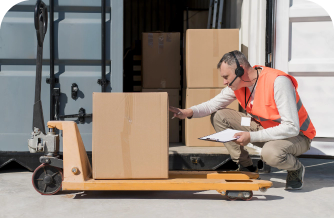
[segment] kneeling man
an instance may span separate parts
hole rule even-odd
[[[238,139],[230,142],[224,143],[230,154],[233,161],[245,167],[252,172],[256,172],[257,168],[253,166],[252,161],[248,153],[243,147],[251,142],[253,145],[262,147],[261,158],[267,165],[288,171],[286,189],[301,189],[303,186],[303,180],[305,168],[296,157],[309,150],[311,141],[316,136],[316,131],[304,106],[297,91],[298,84],[295,78],[279,70],[263,66],[251,66],[245,56],[239,51],[235,51],[225,54],[219,62],[217,66],[226,86],[218,95],[204,103],[185,109],[170,107],[170,111],[174,112],[174,116],[181,119],[190,118],[198,118],[211,115],[211,122],[217,133],[228,128],[245,131],[234,135]],[[236,99],[244,109],[246,114],[225,108]],[[240,125],[242,121],[247,125]]]

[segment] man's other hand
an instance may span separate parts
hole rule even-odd
[[[185,118],[193,116],[193,111],[190,109],[182,109],[171,106],[169,106],[169,111],[173,112],[174,114],[172,118],[172,119],[176,117],[180,119],[185,119]]]
[[[236,143],[242,146],[246,146],[250,141],[250,133],[248,132],[238,132],[240,133],[236,133],[234,136],[234,138],[237,138],[237,140],[235,140]]]

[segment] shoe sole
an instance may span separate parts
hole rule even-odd
[[[303,188],[304,180],[305,169],[304,165],[302,165],[303,169],[302,178],[302,183],[301,187],[298,188],[286,187],[285,190],[301,190]]]

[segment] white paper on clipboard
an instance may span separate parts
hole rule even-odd
[[[216,133],[206,136],[205,136],[198,139],[205,140],[220,142],[226,142],[231,141],[236,139],[238,139],[233,137],[235,133],[244,132],[244,131],[230,129],[226,129],[226,130]]]

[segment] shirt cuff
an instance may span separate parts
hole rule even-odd
[[[193,116],[188,119],[194,118],[197,118],[201,116],[199,116],[199,112],[197,108],[198,107],[193,106],[189,108],[193,111]]]
[[[256,142],[260,142],[260,134],[257,132],[250,132],[250,141],[251,143]]]

